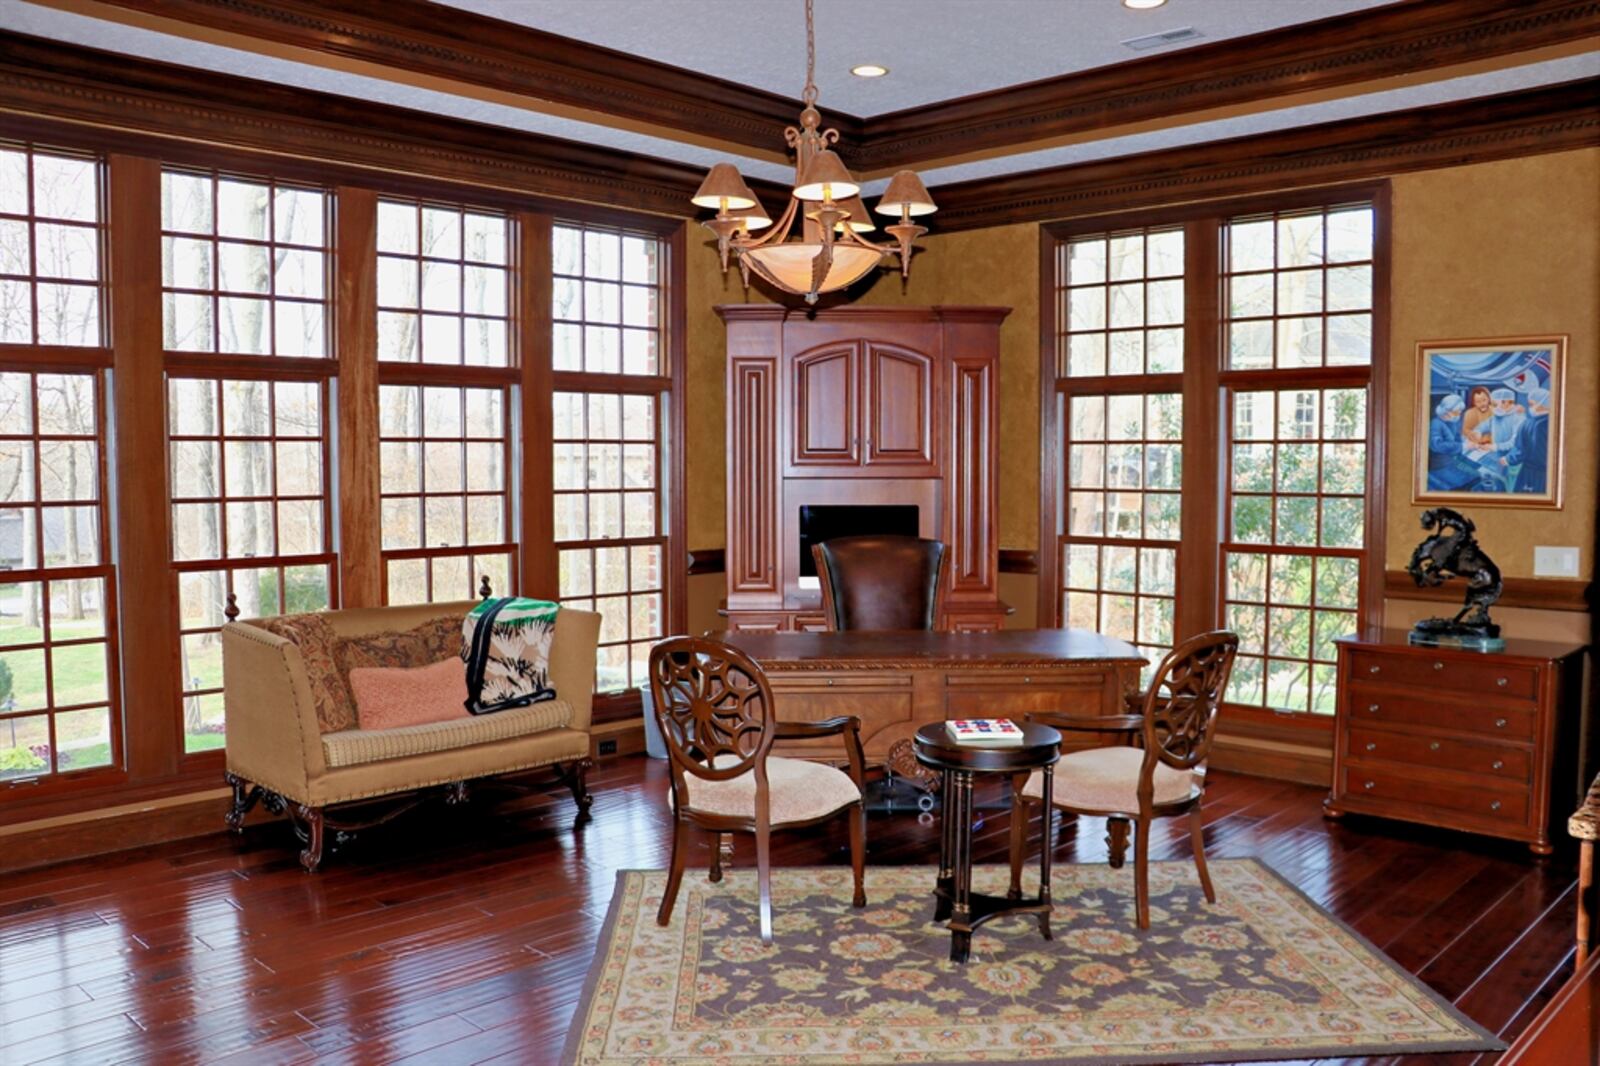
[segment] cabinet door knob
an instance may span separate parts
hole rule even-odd
[[[1430,743],[1429,747],[1431,751],[1438,751],[1440,748],[1440,743],[1436,741]]]
[[[1504,687],[1508,685],[1508,678],[1504,677],[1499,677],[1496,682],[1498,687]]]
[[[1492,770],[1499,770],[1504,768],[1504,761],[1496,759],[1492,764]]]
[[[1379,703],[1372,703],[1368,705],[1367,709],[1369,713],[1377,713],[1379,709]]]
[[[1377,745],[1373,742],[1368,742],[1365,746],[1365,750],[1370,751],[1374,751]]]
[[[1376,674],[1380,672],[1380,666],[1376,665],[1369,666],[1369,673]]]
[[[1433,668],[1437,671],[1444,669],[1444,663],[1441,661],[1435,661],[1433,664]]]
[[[1500,800],[1493,800],[1490,805],[1490,809],[1493,811],[1497,811],[1501,809],[1502,803]]]
[[[1375,787],[1375,781],[1370,781],[1365,782],[1363,788],[1369,790]]]
[[[1495,726],[1498,728],[1504,728],[1507,724],[1507,719],[1503,717],[1495,719]]]

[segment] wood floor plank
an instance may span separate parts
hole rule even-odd
[[[331,857],[318,876],[299,871],[291,832],[281,822],[31,871],[0,879],[0,1061],[6,1063],[214,1063],[301,1066],[306,1063],[394,1062],[417,1066],[554,1062],[560,1053],[621,870],[660,868],[670,859],[666,766],[658,761],[624,757],[596,770],[594,820],[575,831],[570,800],[552,793],[497,803],[487,791],[463,808],[431,807],[361,837]],[[1319,814],[1325,790],[1214,772],[1204,811],[1205,848],[1211,858],[1254,858],[1269,866],[1506,1038],[1528,1024],[1571,967],[1572,865],[1566,857],[1539,866],[1503,843],[1368,820],[1326,823]],[[940,826],[908,805],[869,817],[869,868],[933,862]],[[849,846],[842,825],[824,825],[775,837],[773,860],[778,865],[844,864]],[[976,862],[1003,863],[1009,847],[1010,812],[1005,788],[986,782],[977,791]],[[1057,862],[1105,862],[1105,820],[1064,818],[1055,827]],[[1171,820],[1153,827],[1151,857],[1188,862],[1192,854],[1187,827]],[[1317,1066],[1464,1066],[1472,1055],[1319,1060]],[[687,876],[706,876],[709,837],[698,836]],[[753,866],[753,841],[735,836],[734,868]],[[1043,827],[1036,818],[1028,838],[1036,849]]]

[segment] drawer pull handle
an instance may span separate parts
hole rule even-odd
[[[1376,674],[1380,672],[1380,666],[1376,665],[1369,666],[1369,673]]]
[[[1024,684],[1031,684],[1031,677],[1026,676],[1022,679]]]
[[[1431,751],[1438,751],[1440,748],[1440,743],[1436,741],[1430,743],[1429,747]]]
[[[1491,768],[1494,770],[1499,770],[1504,768],[1504,761],[1496,759],[1493,763]]]
[[[1504,728],[1507,724],[1507,719],[1503,717],[1495,719],[1495,726],[1498,728]]]
[[[1379,709],[1379,703],[1370,703],[1367,709],[1369,713],[1377,713]]]
[[[1375,781],[1370,781],[1365,782],[1363,788],[1369,790],[1375,787]]]
[[[1501,678],[1497,678],[1497,686],[1502,687],[1506,687],[1508,684],[1508,678],[1504,677],[1499,677]]]
[[[1376,748],[1376,744],[1373,742],[1368,742],[1365,747],[1365,750],[1369,751],[1374,751]]]
[[[827,679],[825,683],[829,686],[833,686],[835,683],[835,679]]]
[[[1433,664],[1433,668],[1437,671],[1444,669],[1444,663],[1441,661],[1435,661]]]
[[[1493,811],[1497,811],[1501,809],[1502,803],[1500,800],[1493,800],[1490,805],[1490,809]]]

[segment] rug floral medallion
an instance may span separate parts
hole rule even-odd
[[[565,1062],[590,1066],[703,1064],[1122,1063],[1271,1059],[1434,1051],[1498,1050],[1504,1047],[1257,860],[1212,861],[1218,903],[1206,904],[1191,863],[1157,863],[1150,868],[1152,929],[1140,932],[1133,921],[1133,869],[1071,864],[1054,870],[1053,941],[1043,941],[1033,916],[998,917],[975,933],[967,965],[949,963],[949,932],[932,922],[934,869],[922,866],[869,868],[867,908],[851,908],[851,877],[847,868],[780,868],[773,871],[775,937],[768,947],[757,936],[755,872],[738,869],[712,885],[701,871],[687,871],[671,924],[661,928],[654,920],[666,876],[662,871],[621,872],[604,935],[567,1043]],[[974,870],[974,889],[1003,894],[1008,872],[997,865]]]

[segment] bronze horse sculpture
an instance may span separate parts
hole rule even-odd
[[[1491,621],[1488,610],[1499,598],[1503,586],[1500,570],[1476,542],[1474,522],[1450,508],[1437,507],[1428,510],[1422,515],[1421,524],[1430,534],[1416,547],[1407,570],[1419,587],[1438,587],[1451,577],[1464,576],[1467,580],[1464,607],[1452,618],[1430,618],[1416,623],[1414,633],[1433,638],[1457,636],[1499,638],[1500,627]]]

